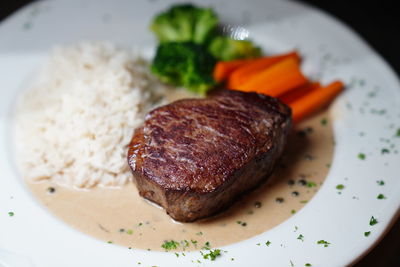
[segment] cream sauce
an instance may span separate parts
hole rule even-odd
[[[78,230],[102,240],[131,248],[140,249],[163,250],[161,246],[166,240],[174,240],[179,242],[187,240],[190,245],[181,244],[177,250],[191,250],[202,247],[208,241],[214,248],[247,239],[266,231],[288,219],[308,202],[319,189],[327,175],[332,158],[334,142],[331,124],[327,112],[323,112],[296,126],[289,139],[289,143],[281,163],[267,183],[238,201],[228,210],[218,216],[197,222],[184,224],[175,222],[161,209],[139,197],[138,192],[134,184],[130,183],[122,188],[113,189],[105,188],[97,188],[86,191],[62,187],[47,182],[35,183],[27,182],[34,195],[56,216]],[[48,188],[55,188],[54,192],[50,193]],[[197,245],[192,244],[191,240],[197,241]],[[328,123],[323,123],[326,118]]]

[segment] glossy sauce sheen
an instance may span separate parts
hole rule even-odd
[[[261,186],[255,191],[243,197],[228,210],[218,216],[197,222],[184,224],[175,222],[161,209],[140,197],[134,184],[130,183],[122,188],[111,189],[105,188],[97,188],[85,191],[62,187],[47,182],[35,183],[27,182],[30,188],[35,196],[55,215],[73,227],[100,240],[136,249],[164,250],[161,246],[166,240],[174,240],[182,243],[177,250],[187,250],[200,249],[206,241],[214,247],[226,245],[250,238],[276,226],[292,216],[304,206],[311,199],[321,186],[328,172],[332,159],[334,142],[331,124],[328,113],[324,112],[297,125],[290,136],[286,150],[280,164],[276,168],[273,176],[269,178],[267,183]],[[50,192],[49,188],[54,188],[55,192]],[[188,241],[189,245],[185,245],[184,239]],[[190,241],[197,241],[196,245]]]

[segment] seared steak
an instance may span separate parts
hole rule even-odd
[[[291,112],[289,108],[274,98],[259,94],[225,90],[220,94],[204,99],[184,99],[155,109],[148,114],[142,127],[136,130],[132,139],[128,154],[128,161],[133,173],[141,196],[162,206],[172,218],[179,221],[188,222],[213,215],[223,210],[233,203],[240,195],[253,189],[268,178],[283,151],[291,124]]]

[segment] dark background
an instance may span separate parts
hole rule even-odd
[[[399,76],[400,74],[400,10],[395,5],[399,1],[353,1],[317,0],[301,0],[300,2],[311,4],[329,13],[344,22],[363,37],[377,52],[381,54],[394,69]],[[400,221],[398,221],[388,233],[380,244],[358,263],[353,267],[393,267],[400,266]],[[16,0],[12,1],[3,1],[0,5],[0,22],[14,11],[20,7],[32,1],[26,0]]]

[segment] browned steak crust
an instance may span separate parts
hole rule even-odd
[[[265,180],[271,173],[284,148],[291,123],[291,112],[289,108],[274,98],[254,93],[246,93],[224,90],[220,94],[204,99],[184,99],[155,109],[148,114],[142,127],[135,131],[128,154],[128,161],[134,175],[140,195],[164,207],[169,215],[176,220],[187,222],[210,216],[226,208],[242,194],[252,189]]]

